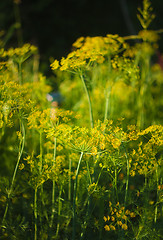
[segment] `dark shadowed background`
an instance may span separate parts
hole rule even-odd
[[[19,37],[19,44],[28,42],[38,46],[40,54],[40,59],[43,72],[48,72],[49,60],[50,57],[59,58],[66,55],[71,49],[72,44],[79,36],[94,36],[99,35],[104,36],[109,33],[112,34],[118,34],[122,36],[132,34],[136,34],[141,28],[136,16],[138,7],[142,5],[142,0],[64,0],[0,0],[0,30],[4,30],[6,33],[11,32],[11,35],[7,42],[7,46],[17,46]],[[163,28],[163,0],[152,0],[152,4],[156,17],[150,27],[152,29],[158,29]],[[21,21],[21,29],[14,30],[13,26],[17,21]],[[160,40],[160,51],[163,52],[163,45]]]

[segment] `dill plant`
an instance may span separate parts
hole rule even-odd
[[[71,84],[70,78],[73,79],[72,84],[72,88],[67,88],[67,90],[81,91],[78,88],[82,86],[73,82],[81,79],[87,94],[91,126],[93,127],[92,119],[105,119],[116,119],[119,117],[125,117],[128,123],[136,124],[141,130],[154,122],[153,114],[148,115],[152,110],[154,105],[152,93],[152,89],[154,85],[153,76],[151,70],[151,60],[157,49],[157,44],[160,31],[147,30],[155,15],[151,14],[152,9],[149,1],[143,1],[143,8],[139,9],[138,19],[140,20],[143,30],[139,32],[137,36],[131,36],[122,38],[117,35],[107,35],[106,37],[80,38],[73,44],[75,50],[66,57],[68,58],[62,58],[60,62],[56,60],[51,64],[52,69],[58,71],[69,71],[72,73],[65,74],[66,78],[60,88],[66,95],[66,101],[69,101],[69,96],[70,92],[66,91],[66,83]],[[133,186],[131,184],[133,178],[141,181],[141,178],[144,178],[144,183],[141,187],[143,198],[148,198],[148,182],[150,178],[147,168],[143,165],[145,161],[150,168],[151,164],[146,161],[142,151],[140,150],[143,162],[139,161],[141,166],[139,174],[136,177],[132,167],[132,158],[130,155],[130,144],[132,149],[135,145],[134,141],[138,141],[139,136],[143,136],[143,140],[139,144],[146,148],[145,140],[146,136],[132,127],[128,127],[128,132],[122,133],[124,140],[122,136],[118,139],[117,151],[113,150],[107,150],[110,154],[105,153],[98,156],[99,161],[105,161],[98,163],[101,169],[100,176],[102,176],[107,169],[113,190],[107,191],[112,193],[107,197],[113,199],[121,200],[125,207],[134,205],[134,201],[131,190]],[[87,105],[82,94],[77,105],[74,101],[74,108],[82,113],[81,108],[86,113]],[[123,238],[127,237],[127,224],[118,220],[119,226],[123,226],[121,230],[119,228],[119,234],[114,236]],[[140,213],[138,210],[131,215],[141,219],[143,224],[143,218],[141,214],[147,214],[149,218],[148,212]],[[81,236],[83,237],[87,230],[89,232],[88,222],[83,224],[85,229]],[[134,228],[130,220],[130,234],[134,234]],[[105,231],[116,230],[115,226],[111,225],[111,228],[106,227]],[[138,43],[129,45],[132,39],[138,40]],[[153,157],[150,159],[156,159],[156,154],[153,150]],[[119,181],[118,176],[123,176],[122,183]],[[136,169],[139,169],[138,165],[135,160],[134,164]],[[146,199],[144,205],[147,209],[148,202]],[[147,159],[152,151],[148,149]],[[113,131],[113,142],[116,135]],[[156,217],[157,211],[157,206],[154,211]],[[106,106],[102,109],[104,101]],[[72,75],[74,72],[76,76],[73,78]],[[93,159],[97,162],[97,156]],[[106,164],[107,160],[110,159],[110,162]],[[158,179],[157,171],[156,169],[157,181]],[[84,77],[82,79],[81,71]],[[123,108],[119,107],[123,104]],[[109,130],[108,134],[112,134]],[[139,195],[139,191],[136,193]]]
[[[16,157],[14,152],[14,148],[19,139],[18,149],[15,151],[18,151],[18,155],[16,164],[13,173],[10,186],[6,189],[4,191],[6,195],[6,205],[2,219],[2,231],[8,223],[8,219],[11,212],[10,208],[12,208],[11,202],[13,201],[14,197],[17,193],[16,181],[16,177],[18,174],[18,170],[24,169],[24,164],[19,161],[22,160],[24,153],[24,149],[26,144],[25,131],[28,139],[28,131],[26,132],[27,128],[26,119],[29,113],[34,107],[37,102],[32,93],[31,83],[24,82],[24,72],[22,68],[22,64],[33,54],[36,48],[27,44],[21,48],[11,49],[7,50],[1,49],[1,59],[4,59],[1,63],[1,72],[0,76],[1,86],[1,139],[2,141],[7,139],[8,132],[10,132],[10,142],[14,145],[12,149],[13,153],[10,160],[7,160],[7,162]],[[17,139],[13,142],[12,137],[14,140],[17,134]],[[40,84],[37,84],[37,88],[38,88]],[[46,86],[44,90],[46,92]],[[10,170],[12,171],[13,166]]]
[[[64,109],[59,108],[55,109],[51,108],[46,100],[46,94],[51,90],[46,84],[46,79],[37,71],[37,54],[36,49],[28,44],[18,48],[6,50],[1,47],[0,80],[1,85],[0,96],[0,113],[1,143],[6,136],[5,144],[12,147],[18,144],[18,157],[13,177],[7,189],[3,188],[2,183],[13,174],[8,174],[5,180],[1,178],[0,201],[2,208],[0,212],[2,219],[0,230],[3,238],[32,239],[154,239],[162,239],[162,213],[163,191],[162,174],[163,170],[162,163],[163,131],[161,119],[157,111],[162,106],[160,101],[162,82],[162,71],[158,64],[152,65],[151,60],[156,50],[160,31],[153,31],[148,29],[154,17],[151,13],[150,1],[143,0],[143,9],[139,9],[138,18],[143,28],[136,36],[121,37],[117,35],[108,35],[104,37],[81,37],[73,45],[74,49],[66,58],[62,58],[60,62],[56,60],[50,65],[61,82],[60,89],[65,96],[67,104]],[[12,153],[12,158],[8,160],[9,164],[17,155]],[[131,42],[134,38],[139,41],[135,44]],[[9,131],[13,138],[6,138]],[[16,217],[15,223],[10,222]]]

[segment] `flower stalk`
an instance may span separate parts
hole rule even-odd
[[[72,236],[72,240],[75,240],[76,228],[76,199],[77,187],[77,183],[79,171],[80,166],[83,155],[83,152],[81,152],[77,168],[76,173],[74,185],[74,189],[73,202],[73,229]]]
[[[91,101],[87,86],[86,85],[84,78],[82,74],[80,74],[80,77],[82,81],[84,88],[85,91],[87,96],[89,108],[89,112],[90,120],[91,128],[95,127],[94,126],[93,113],[93,111]]]

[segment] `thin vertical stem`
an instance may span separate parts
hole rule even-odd
[[[157,189],[157,199],[158,201],[158,187],[159,183],[158,174],[158,166],[157,164],[156,171],[156,175]],[[157,201],[156,203],[155,211],[154,220],[155,224],[157,221],[157,214],[158,210],[157,205]]]
[[[127,166],[127,177],[126,182],[125,195],[124,205],[126,205],[128,192],[129,178],[129,161],[125,147],[122,141],[122,145],[125,151],[126,160]]]
[[[76,200],[77,184],[78,176],[80,164],[83,156],[83,152],[81,152],[77,168],[76,173],[76,175],[74,184],[74,188],[73,203],[73,229],[72,236],[72,240],[75,240],[76,228]]]
[[[22,62],[23,61],[19,60],[18,65],[18,70],[19,82],[20,86],[23,82],[22,73]]]
[[[108,93],[106,99],[105,109],[104,120],[106,120],[108,116],[108,110],[109,102],[109,98]]]
[[[60,224],[60,220],[61,206],[61,197],[63,185],[62,184],[59,192],[58,203],[58,221],[57,226],[56,235],[55,235],[57,239],[57,237],[59,232]]]
[[[88,202],[87,212],[86,215],[85,220],[83,224],[83,228],[81,229],[83,229],[80,236],[80,239],[84,239],[84,236],[87,225],[93,211],[93,206],[91,210],[90,208],[91,202],[91,196],[89,195],[87,200],[85,201]],[[104,167],[102,167],[98,176],[98,178],[95,184],[95,186],[94,191],[95,191],[98,185],[99,180],[102,173]]]
[[[53,223],[54,215],[55,207],[54,209],[55,199],[55,181],[53,178],[52,187],[52,207],[51,220],[50,227],[52,227]],[[53,168],[55,166],[56,154],[56,150],[57,140],[55,136],[54,141],[54,151],[53,164]]]
[[[91,176],[90,173],[88,161],[86,160],[87,169],[88,173],[89,179],[90,184],[92,184]]]
[[[109,103],[110,95],[111,89],[109,89],[111,88],[107,89],[107,93],[106,100],[105,107],[104,120],[107,120],[108,119],[108,115]]]
[[[40,131],[40,158],[39,156],[40,164],[40,175],[42,173],[42,169],[43,159],[43,155],[42,142],[42,131]]]
[[[129,178],[129,162],[128,158],[126,158],[127,162],[127,176],[126,183],[125,196],[125,204],[126,206],[128,192]]]
[[[68,182],[68,200],[71,201],[71,166],[72,162],[71,164],[71,158],[69,158],[69,169]]]
[[[39,170],[40,176],[42,174],[43,160],[43,148],[42,133],[42,129],[40,132],[40,151],[39,159],[40,161]],[[45,204],[43,196],[43,191],[44,191],[43,187],[43,183],[40,188],[40,194],[41,202],[43,205],[44,207]],[[40,222],[42,222],[42,218],[40,213]],[[46,215],[47,217],[47,214]]]
[[[13,188],[16,176],[19,164],[23,151],[25,142],[25,130],[24,125],[22,121],[20,121],[20,133],[22,133],[22,134],[19,145],[19,152],[17,161],[14,171],[11,184],[10,188],[8,192],[8,199],[10,199],[10,198]],[[8,211],[9,203],[7,203],[5,210],[5,212],[3,218],[2,223],[4,223]]]
[[[114,178],[115,184],[114,184],[116,196],[117,199],[116,199],[118,203],[118,198],[117,185],[117,169],[115,165],[115,177],[114,175],[115,179]]]
[[[20,141],[19,148],[19,152],[18,159],[14,172],[11,185],[11,190],[12,190],[15,179],[19,164],[23,151],[25,142],[25,130],[22,120],[20,126],[20,131],[22,134],[23,135]]]
[[[90,97],[87,86],[86,85],[84,78],[82,74],[80,74],[80,77],[82,81],[84,88],[85,91],[87,96],[89,107],[89,112],[90,118],[91,128],[93,128],[94,127],[93,114],[92,106]]]
[[[37,204],[37,190],[38,190],[36,186],[34,193],[34,212],[35,224],[34,239],[35,240],[37,240],[37,211],[38,213]]]
[[[9,206],[9,203],[7,202],[4,214],[2,221],[2,224],[4,224],[7,214]]]
[[[33,82],[38,82],[38,77],[39,73],[38,75],[39,69],[39,55],[37,54],[35,55],[34,55],[33,70]]]

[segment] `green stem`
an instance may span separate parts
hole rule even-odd
[[[86,160],[87,169],[88,173],[89,179],[90,184],[92,184],[91,175],[90,174],[88,161]]]
[[[116,194],[117,201],[118,203],[118,198],[117,185],[117,169],[115,165],[115,177],[114,175],[115,179],[114,178],[115,183],[114,186]]]
[[[7,202],[4,214],[2,222],[3,225],[4,223],[7,215],[9,204],[8,202]]]
[[[52,207],[51,220],[50,227],[52,227],[53,223],[54,215],[55,207],[54,209],[55,199],[55,181],[53,178],[52,193]],[[57,140],[58,139],[54,138],[54,155],[53,164],[53,168],[55,166],[56,154],[56,150]]]
[[[33,82],[38,82],[39,74],[39,55],[37,54],[35,55],[34,55],[33,70]]]
[[[128,190],[129,180],[129,160],[127,155],[126,150],[125,151],[126,160],[127,166],[127,177],[126,182],[125,195],[124,205],[126,205],[127,201]],[[124,148],[125,149],[124,145],[122,142],[122,144]]]
[[[91,128],[93,128],[94,127],[93,114],[92,106],[90,97],[87,86],[86,85],[84,78],[82,74],[80,74],[80,77],[82,81],[84,88],[85,91],[87,96],[89,107],[89,112],[90,118]]]
[[[108,112],[109,100],[109,96],[107,95],[106,99],[105,110],[104,119],[105,121],[108,117]]]
[[[127,158],[127,178],[126,183],[125,196],[125,204],[126,206],[128,192],[129,178],[129,162]]]
[[[108,119],[108,114],[109,104],[110,94],[111,90],[110,87],[107,91],[106,101],[105,106],[104,120]]]
[[[61,206],[61,197],[63,185],[62,184],[59,192],[58,203],[58,221],[57,226],[56,235],[55,235],[57,239],[57,237],[59,232],[60,224],[60,220]]]
[[[18,63],[18,68],[19,82],[20,86],[23,82],[22,79],[23,81],[22,76],[22,64],[21,59]]]
[[[36,187],[34,194],[34,212],[35,224],[34,239],[35,240],[37,240],[37,210],[38,212],[37,205],[37,190],[38,190]]]
[[[147,98],[148,89],[150,86],[149,80],[150,70],[150,57],[145,56],[143,60],[141,69],[142,69],[141,73],[141,77],[139,93],[138,101],[138,110],[137,125],[142,129],[144,128],[145,120],[145,112],[144,108],[145,102],[147,102],[150,100],[148,99]]]
[[[95,206],[91,208],[91,204],[92,204],[91,200],[91,196],[89,195],[85,202],[87,202],[83,205],[85,206],[88,201],[88,205],[86,215],[85,220],[83,224],[81,235],[80,234],[80,239],[84,239],[84,235],[86,230],[86,228],[88,224],[88,222],[92,214],[93,210]],[[94,191],[96,190],[99,180],[103,170],[103,168],[102,166],[100,173],[99,173],[97,181],[95,185],[96,185],[94,189]]]
[[[22,134],[23,135],[20,141],[19,148],[19,153],[17,162],[14,172],[11,185],[11,190],[12,190],[15,179],[19,164],[23,151],[25,142],[25,130],[23,122],[21,122],[20,129],[20,131]]]
[[[96,181],[96,186],[97,186],[102,173],[104,167],[102,165],[102,167],[98,176],[97,183]]]
[[[69,157],[69,169],[68,182],[68,200],[71,201],[71,163],[72,165],[71,160]]]
[[[8,192],[8,198],[9,200],[12,193],[15,180],[19,164],[23,151],[25,142],[25,129],[22,121],[20,121],[20,131],[22,134],[22,136],[20,140],[19,147],[19,152],[17,161],[14,171],[11,184],[10,188]],[[9,203],[7,203],[5,210],[5,212],[3,218],[2,223],[4,223],[8,211]]]
[[[42,169],[43,159],[43,155],[42,142],[42,131],[40,131],[40,157],[39,158],[40,162],[40,166],[39,171],[40,169],[40,175],[42,173]]]
[[[42,135],[42,131],[40,131],[40,149],[39,162],[40,160],[39,171],[40,175],[42,175],[43,160],[43,146]],[[43,190],[43,185],[41,185],[40,190],[40,196],[42,205],[44,206],[45,204],[43,197],[43,193],[44,189]],[[43,214],[40,214],[40,223],[42,222],[42,218],[41,215]],[[46,215],[47,218],[47,213],[45,213]]]
[[[74,188],[73,203],[73,229],[72,236],[72,240],[75,240],[76,228],[76,200],[77,184],[78,176],[80,164],[83,156],[83,152],[81,152],[77,168],[76,173],[76,175],[74,184]]]
[[[156,170],[156,174],[157,188],[157,201],[158,199],[158,187],[159,183],[158,174],[158,166],[157,164]],[[155,212],[154,221],[156,224],[157,220],[157,214],[158,210],[157,206],[157,202],[156,203]]]

